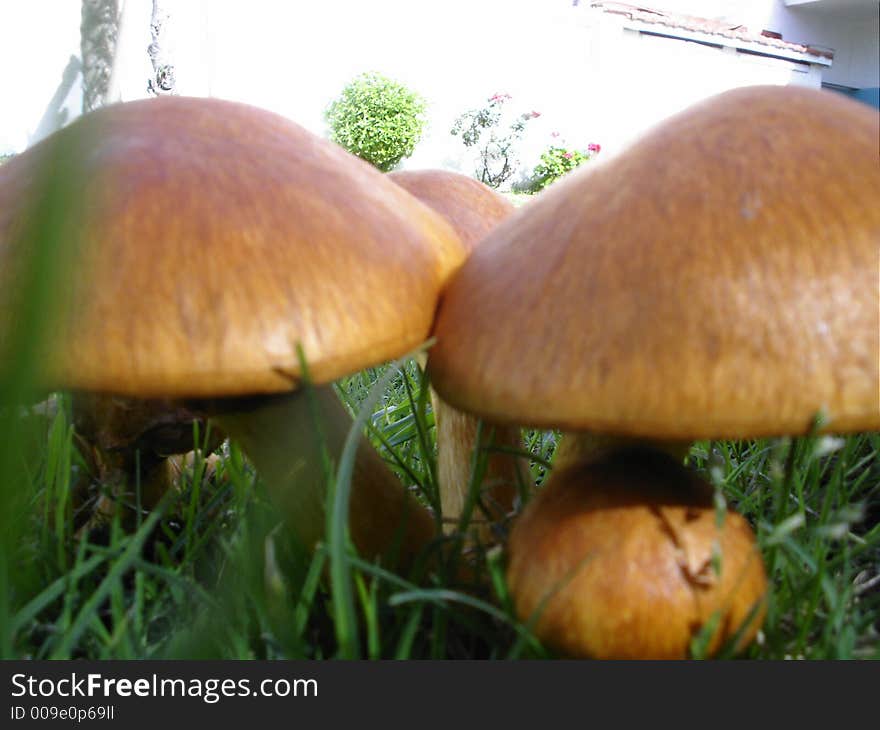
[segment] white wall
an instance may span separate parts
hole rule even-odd
[[[593,89],[592,105],[583,109],[582,116],[609,155],[618,151],[634,138],[659,121],[708,96],[739,86],[762,84],[782,85],[795,84],[817,87],[821,84],[821,73],[817,68],[787,60],[738,53],[732,48],[718,48],[683,40],[640,33],[630,29],[620,16],[585,9],[579,21],[584,25],[586,42],[590,50],[585,70],[584,87]],[[651,26],[654,31],[669,30]]]
[[[787,5],[785,0],[652,0],[644,4],[650,7],[658,7],[676,12],[714,18],[721,18],[744,24],[757,32],[766,29],[782,33],[785,40],[830,48],[834,50],[833,66],[824,73],[824,80],[837,84],[859,88],[877,88],[880,84],[880,18],[876,0],[826,0],[810,1],[800,5]]]
[[[824,80],[831,83],[857,88],[880,88],[880,17],[876,2],[871,8],[860,5],[839,9],[808,5],[785,7],[782,0],[776,0],[770,22],[787,38],[834,49],[834,62],[824,75]]]

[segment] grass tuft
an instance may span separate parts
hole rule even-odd
[[[328,541],[313,554],[305,554],[267,498],[261,481],[234,443],[221,446],[219,465],[209,474],[198,457],[184,474],[181,484],[128,533],[123,526],[123,504],[111,521],[77,535],[73,503],[81,468],[64,398],[54,416],[4,407],[3,437],[16,430],[15,449],[2,461],[17,492],[3,491],[4,504],[16,515],[15,541],[5,540],[1,579],[2,643],[6,657],[69,658],[219,657],[224,658],[523,658],[552,656],[514,616],[505,581],[503,547],[465,553],[467,522],[443,541],[445,560],[434,561],[423,580],[414,582],[355,555],[344,526],[355,439],[361,428],[406,485],[437,509],[433,484],[434,432],[423,375],[410,360],[359,374],[338,384],[340,393],[357,414],[351,440],[336,465],[329,463]],[[815,437],[737,442],[700,442],[693,447],[688,462],[717,485],[719,512],[736,509],[753,524],[772,585],[760,640],[745,651],[749,658],[880,658],[880,435],[862,434],[843,438]],[[557,436],[552,433],[525,433],[536,477],[548,472]],[[709,625],[691,649],[700,657],[713,633]],[[483,453],[473,457],[474,491],[476,495]],[[473,576],[459,569],[472,564]]]

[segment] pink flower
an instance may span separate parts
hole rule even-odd
[[[568,152],[564,152],[562,156],[566,159],[570,159],[573,157],[572,153]]]
[[[537,111],[533,111],[530,113],[530,117],[532,118],[536,118],[542,115]]]
[[[508,100],[512,98],[509,94],[503,93],[497,93],[490,97],[489,102],[503,101]]]
[[[588,146],[588,151],[592,153],[597,153],[601,151],[601,145],[597,143],[590,143]]]
[[[560,135],[561,134],[557,131],[553,131],[550,136],[553,138],[558,138]]]

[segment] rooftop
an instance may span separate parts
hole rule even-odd
[[[766,46],[767,55],[778,55],[803,54],[828,63],[833,59],[833,50],[785,40],[779,34],[767,29],[753,30],[744,25],[721,19],[711,19],[675,13],[643,6],[617,2],[591,2],[590,7],[606,13],[623,16],[639,24],[660,26],[686,33],[717,37],[719,44],[726,45],[720,39],[724,39],[751,46]]]

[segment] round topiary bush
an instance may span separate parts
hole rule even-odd
[[[352,80],[326,110],[325,117],[330,127],[332,140],[350,152],[365,160],[384,172],[391,170],[404,158],[411,155],[424,130],[425,122],[425,101],[419,94],[396,82],[377,73],[364,73]]]

